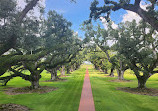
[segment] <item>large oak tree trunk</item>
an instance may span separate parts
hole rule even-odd
[[[105,74],[108,74],[108,70],[106,68],[104,71]]]
[[[60,71],[62,76],[66,75],[65,74],[65,66],[63,64]]]
[[[39,82],[40,77],[41,79],[41,75],[37,72],[39,71],[34,71],[36,72],[31,72],[31,76],[30,74],[31,79],[30,80],[31,84],[30,88],[31,86],[31,89],[36,89],[40,87]]]
[[[70,72],[70,68],[68,66],[67,70],[67,74],[72,74]]]
[[[56,69],[52,69],[51,72],[51,80],[54,80],[58,78],[57,75],[57,70]]]
[[[146,88],[146,83],[149,77],[147,76],[139,76],[141,77],[137,77],[138,81],[138,88]]]
[[[71,67],[72,66],[68,65],[66,67],[66,72],[67,74],[71,74],[70,71]]]
[[[142,19],[150,24],[154,29],[158,31],[158,25],[157,18],[154,16],[149,12],[144,11],[142,8],[138,8],[136,12]]]
[[[120,70],[117,69],[118,79],[120,80],[124,80],[124,71]]]
[[[122,7],[123,9],[128,10],[129,10],[138,14],[143,20],[151,25],[154,29],[158,31],[158,24],[156,16],[153,16],[155,15],[151,13],[153,12],[147,11],[146,11],[139,6],[139,3],[138,5],[134,6],[136,5],[130,6],[126,6]],[[140,0],[135,0],[138,1]]]
[[[111,68],[111,72],[110,72],[109,76],[114,77],[114,68]]]
[[[56,78],[54,73],[52,71],[51,76],[51,80],[55,80]]]
[[[31,81],[31,89],[38,89],[40,87],[39,82],[39,80],[35,80],[37,81]]]

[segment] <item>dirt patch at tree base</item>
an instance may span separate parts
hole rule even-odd
[[[64,79],[58,78],[54,80],[47,80],[42,82],[57,82],[60,81],[58,82],[62,81],[65,82],[63,81],[67,81],[67,79]]]
[[[1,104],[0,107],[0,111],[30,111],[30,109],[28,107],[16,104],[12,104],[10,103],[8,104]]]
[[[117,76],[111,76],[107,75],[103,77],[112,77],[110,78],[115,77]]]
[[[71,76],[65,75],[61,75],[58,77],[69,77]]]
[[[158,89],[148,88],[141,88],[143,89],[139,88],[135,88],[125,87],[120,87],[115,89],[123,91],[126,92],[128,92],[134,94],[145,95],[154,96],[158,96]]]
[[[131,82],[133,80],[122,80],[117,79],[113,80],[108,80],[111,82]]]
[[[32,93],[37,93],[41,94],[50,92],[56,90],[57,90],[57,88],[48,86],[41,86],[40,88],[36,89],[32,89],[29,87],[16,88],[8,87],[10,88],[5,88],[4,90],[6,94],[11,95],[25,94]]]

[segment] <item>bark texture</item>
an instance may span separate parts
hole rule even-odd
[[[138,81],[138,88],[146,88],[146,83],[149,77],[143,76],[139,76],[141,77],[137,77]]]
[[[65,66],[63,64],[60,71],[62,76],[66,75],[65,74]]]
[[[51,80],[54,80],[58,78],[57,75],[57,70],[56,69],[52,69],[50,73],[51,73]]]
[[[120,80],[124,80],[124,71],[117,69],[118,79]]]

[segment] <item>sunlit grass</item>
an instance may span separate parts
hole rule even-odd
[[[92,89],[94,100],[96,111],[157,111],[158,107],[157,105],[158,97],[156,97],[144,95],[130,94],[132,93],[125,92],[118,90],[115,89],[118,87],[137,87],[137,81],[135,75],[129,70],[126,71],[124,77],[125,75],[125,79],[130,80],[132,81],[130,82],[110,82],[110,80],[117,79],[116,77],[112,78],[110,77],[106,77],[106,75],[101,72],[100,72],[90,68],[92,68],[92,66],[89,66],[89,71]],[[158,75],[154,75],[149,79],[147,83],[147,87],[152,88],[157,88],[158,90]],[[115,74],[116,76],[116,71]]]
[[[34,110],[32,111],[77,111],[79,106],[80,99],[82,88],[84,77],[85,71],[86,71],[84,67],[82,65],[81,68],[79,70],[75,71],[67,77],[66,77],[63,79],[67,79],[67,81],[51,82],[41,82],[50,79],[50,74],[45,71],[42,73],[42,77],[40,80],[40,85],[43,86],[51,86],[59,88],[55,91],[43,94],[36,94],[38,93],[29,94],[11,95],[6,95],[3,90],[4,87],[0,86],[0,104],[11,103],[19,104],[24,105],[32,109]],[[21,87],[30,86],[30,82],[20,79],[22,78],[16,77],[8,83],[7,87]]]
[[[69,75],[69,77],[65,77],[63,78],[68,80],[66,81],[50,82],[42,82],[50,79],[50,74],[45,71],[42,73],[42,77],[40,80],[40,85],[43,86],[51,86],[59,88],[55,91],[43,94],[39,94],[35,93],[31,94],[11,95],[6,95],[2,89],[5,87],[0,86],[0,104],[11,103],[19,104],[24,105],[30,108],[34,111],[77,111],[79,106],[80,99],[82,88],[84,77],[86,70],[86,68],[88,68],[90,76],[91,83],[94,100],[96,111],[157,111],[158,107],[157,105],[158,97],[143,95],[132,94],[127,92],[119,91],[121,90],[116,90],[117,87],[137,87],[137,81],[135,76],[132,71],[128,70],[126,71],[124,77],[128,80],[132,80],[129,82],[110,82],[110,80],[117,79],[117,77],[105,77],[108,75],[93,69],[95,68],[91,65],[82,65],[80,69],[76,71]],[[9,82],[7,87],[21,87],[30,86],[30,83],[17,77],[18,78],[15,78]],[[154,75],[148,80],[147,84],[147,88],[157,88],[158,90],[158,75]],[[116,71],[115,72],[115,76],[117,76]],[[60,72],[58,72],[59,76]]]

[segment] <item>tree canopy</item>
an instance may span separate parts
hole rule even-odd
[[[14,1],[11,2],[8,7],[0,7],[8,13],[8,15],[3,14],[1,19],[3,23],[1,24],[0,37],[0,44],[1,42],[0,48],[5,48],[1,51],[0,62],[0,76],[0,80],[4,80],[5,84],[13,78],[18,76],[26,80],[31,82],[31,88],[34,89],[39,88],[39,80],[41,77],[40,73],[44,70],[55,69],[63,64],[71,62],[76,56],[82,48],[82,41],[76,36],[71,28],[71,22],[67,21],[63,16],[59,14],[55,11],[49,11],[47,18],[42,17],[40,19],[36,19],[34,16],[30,17],[26,15],[28,12],[30,10],[37,4],[38,0],[33,0],[28,2],[26,6],[22,12],[19,12],[16,7],[16,2]],[[5,1],[1,0],[0,3],[1,5],[5,5],[9,1]],[[13,72],[8,76],[4,76],[7,71]],[[28,70],[30,74],[28,75],[23,72],[24,70]],[[42,16],[43,13],[41,13],[41,17]],[[17,19],[17,15],[19,15]]]
[[[142,0],[134,0],[134,2],[131,1],[133,0],[121,0],[117,1],[111,0],[104,0],[104,5],[102,6],[99,5],[99,1],[95,0],[91,3],[90,11],[91,9],[90,18],[91,19],[100,19],[98,18],[103,17],[107,19],[107,21],[110,21],[110,14],[112,11],[116,11],[122,9],[131,11],[137,13],[143,20],[151,25],[154,29],[158,31],[158,22],[156,21],[158,21],[157,17],[158,19],[157,8],[156,9],[158,2],[157,0],[147,0],[148,2],[148,7],[147,5],[146,10],[142,9],[142,7],[140,5]]]

